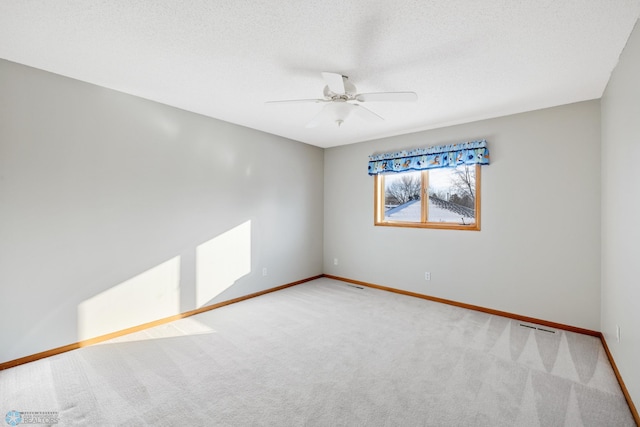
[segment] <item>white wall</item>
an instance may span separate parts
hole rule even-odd
[[[613,73],[601,101],[602,117],[602,320],[601,329],[631,396],[637,406],[640,401],[640,276],[640,260],[638,246],[640,242],[640,177],[638,173],[640,154],[640,50],[640,24],[636,23],[636,27],[632,33]],[[619,343],[616,339],[616,325],[620,326],[621,338]]]
[[[600,117],[599,101],[595,100],[505,117],[329,149],[325,150],[325,222],[324,269],[325,273],[594,330],[600,329]],[[380,227],[373,227],[373,178],[367,175],[368,154],[461,142],[484,138],[488,139],[492,164],[482,168],[481,209],[481,232],[465,231]],[[424,271],[431,271],[432,281],[424,281]],[[332,263],[338,257],[338,266]]]
[[[0,59],[0,302],[0,362],[69,344],[89,336],[226,300],[322,273],[323,185],[323,153],[322,149],[212,119],[9,62]]]

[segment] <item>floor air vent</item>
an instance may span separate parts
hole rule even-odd
[[[365,289],[362,287],[350,284],[347,284],[347,286],[359,289]]]
[[[529,325],[520,323],[519,325],[522,327],[528,328],[530,329],[537,330],[549,333],[551,333],[555,334],[557,332],[552,330],[539,327],[533,325]]]

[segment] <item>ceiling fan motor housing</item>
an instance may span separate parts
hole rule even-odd
[[[324,96],[329,100],[336,101],[346,101],[355,100],[355,96],[357,92],[355,85],[349,81],[347,76],[342,76],[345,92],[343,93],[336,93],[331,90],[327,84],[324,88],[323,91]]]

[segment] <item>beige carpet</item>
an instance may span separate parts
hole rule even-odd
[[[358,287],[327,279],[320,279],[124,337],[0,372],[0,424],[10,411],[51,413],[57,417],[58,425],[115,426],[595,426],[631,426],[635,424],[598,338],[561,331],[547,332],[520,326],[521,322],[378,290]]]

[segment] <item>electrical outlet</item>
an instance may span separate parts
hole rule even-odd
[[[425,276],[424,274],[425,280],[430,281],[431,279],[431,273],[429,272],[425,272]]]
[[[333,264],[337,266],[338,264],[338,258],[334,258],[333,263]]]
[[[265,276],[267,276],[267,268],[265,267],[263,267],[262,271],[262,275]]]
[[[617,324],[616,327],[616,338],[617,342],[620,342],[621,336],[620,328]]]

